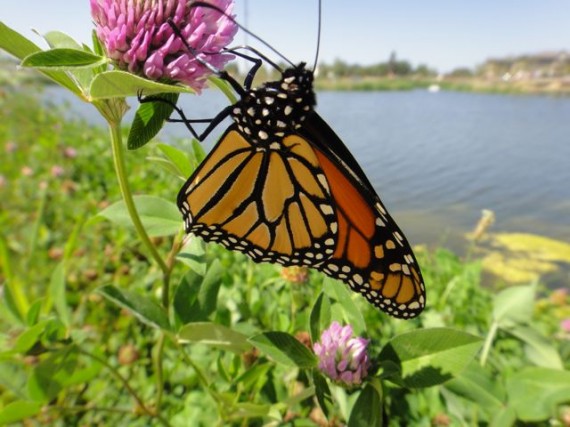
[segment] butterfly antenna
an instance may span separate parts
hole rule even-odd
[[[243,31],[264,45],[290,65],[294,67],[295,65],[287,58],[276,49],[267,42],[257,35],[244,27],[231,16],[229,15],[223,10],[212,4],[200,1],[196,1],[191,3],[190,7],[203,7],[212,9],[218,12],[230,20],[235,24]]]
[[[171,18],[167,18],[167,23],[171,28],[174,33],[180,40],[193,57],[202,65],[214,74],[219,75],[222,71],[211,64],[206,61],[199,56],[199,52],[197,50],[190,46],[178,27]]]
[[[321,34],[322,10],[322,1],[318,0],[318,19],[317,36],[317,40],[315,58],[313,68],[313,73],[316,69],[319,55],[320,48]]]
[[[217,68],[200,57],[198,51],[189,45],[188,41],[184,37],[178,27],[170,17],[166,20],[168,24],[171,28],[176,36],[178,37],[189,52],[199,63],[205,67],[214,74],[228,82],[235,89],[237,93],[243,94],[244,90],[242,86],[232,77],[225,71]]]

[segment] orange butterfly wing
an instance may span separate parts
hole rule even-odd
[[[303,141],[288,142],[284,140],[281,145],[270,149],[261,149],[250,142],[234,128],[230,127],[181,190],[178,197],[178,204],[185,218],[186,231],[198,235],[208,241],[217,242],[230,249],[244,252],[256,262],[275,262],[285,265],[298,265],[315,266],[332,255],[336,238],[330,224],[334,222],[335,214],[329,190],[317,157],[309,144]]]
[[[304,135],[287,135],[271,149],[261,148],[248,141],[233,125],[226,132],[179,193],[178,204],[185,217],[186,231],[198,235],[208,241],[220,243],[229,249],[244,252],[256,262],[275,262],[284,265],[302,265],[315,268],[349,285],[351,289],[365,296],[371,303],[395,317],[410,318],[419,314],[425,305],[425,291],[421,274],[410,247],[395,223],[387,213],[359,167],[351,168],[356,161],[335,144],[342,144],[336,135],[330,140],[337,151],[325,153],[319,146],[319,142]],[[347,163],[337,158],[338,153],[345,155]]]
[[[414,317],[422,311],[425,305],[425,289],[419,268],[409,245],[377,197],[373,204],[366,200],[365,196],[346,174],[322,152],[315,150],[316,154],[329,184],[336,207],[338,226],[337,243],[332,257],[318,269],[345,282],[356,292],[360,293],[376,306],[395,317],[408,318]]]

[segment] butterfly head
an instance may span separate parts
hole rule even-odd
[[[313,85],[314,75],[312,70],[305,68],[306,64],[301,62],[298,66],[289,68],[283,72],[279,89],[290,98],[297,103],[302,103],[305,105],[309,105],[312,109],[316,104],[315,95],[313,89]],[[302,101],[297,100],[302,99]]]

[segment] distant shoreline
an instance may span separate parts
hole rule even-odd
[[[316,78],[314,85],[316,90],[329,91],[404,91],[421,89],[430,90],[436,92],[440,90],[480,93],[535,95],[562,96],[570,96],[570,79],[534,79],[510,81],[492,80],[475,77],[465,78],[451,78],[419,77],[411,76],[409,77],[370,77]],[[0,69],[0,87],[6,86],[41,85],[48,86],[52,84],[50,80],[40,75],[27,71],[9,75]],[[254,86],[263,84],[264,80],[255,80]]]
[[[477,78],[448,79],[420,78],[363,77],[363,78],[316,79],[315,86],[317,90],[340,91],[400,91],[431,88],[435,91],[440,90],[445,90],[480,93],[517,94],[528,94],[562,96],[570,96],[570,80],[552,79],[538,79],[514,81],[488,80]]]

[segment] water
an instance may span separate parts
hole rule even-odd
[[[570,242],[570,99],[539,96],[515,96],[445,92],[431,93],[421,90],[408,92],[319,92],[317,110],[338,134],[361,164],[382,199],[412,243],[443,244],[459,250],[465,241],[463,235],[472,229],[484,208],[495,211],[497,219],[493,230],[537,233]],[[190,118],[212,117],[228,103],[217,91],[207,91],[202,97],[186,96],[181,105]],[[102,123],[92,106],[72,101],[73,114],[86,118],[93,123]],[[183,125],[168,124],[161,134],[161,138],[188,137],[188,132]],[[59,101],[72,99],[57,89],[50,89],[49,98]],[[214,131],[205,147],[211,147],[216,136],[222,132],[223,124],[218,132]]]

